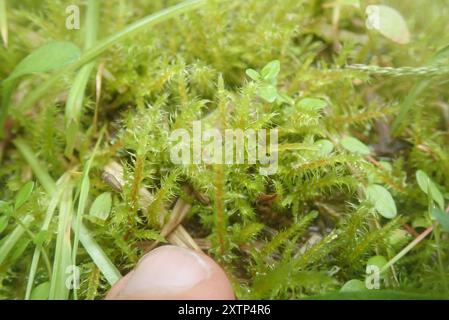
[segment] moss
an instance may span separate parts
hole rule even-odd
[[[412,43],[399,45],[364,27],[363,7],[342,6],[338,23],[333,22],[333,8],[323,1],[210,0],[200,9],[164,22],[114,46],[98,58],[87,86],[73,155],[65,157],[66,137],[63,106],[76,74],[70,72],[26,113],[11,111],[11,139],[20,138],[30,146],[41,167],[56,181],[66,172],[77,189],[72,193],[73,209],[78,208],[83,173],[91,156],[94,160],[88,174],[90,186],[84,221],[94,239],[122,274],[133,268],[141,255],[158,241],[195,243],[219,261],[230,275],[239,298],[296,299],[337,292],[350,279],[364,280],[366,263],[371,256],[382,255],[389,261],[432,222],[435,231],[393,265],[382,282],[382,289],[430,293],[448,294],[448,233],[431,218],[432,202],[415,181],[416,170],[427,172],[447,201],[449,192],[448,106],[447,73],[403,70],[380,74],[379,68],[345,68],[353,64],[376,65],[380,67],[422,67],[444,45],[448,44],[445,1],[422,2],[417,0],[406,6],[391,3],[405,16],[412,35]],[[170,135],[176,128],[191,131],[193,121],[199,121],[207,128],[232,129],[277,129],[279,133],[278,169],[275,174],[266,176],[259,174],[260,164],[175,165],[170,159]],[[23,57],[37,47],[52,40],[70,40],[82,47],[84,32],[64,28],[66,2],[49,0],[36,5],[33,1],[21,1],[8,7],[8,22],[11,33],[8,48],[0,47],[0,73],[4,79]],[[30,180],[38,182],[27,205],[9,214],[5,228],[0,228],[0,246],[18,226],[18,219],[31,212],[35,219],[29,227],[33,234],[38,235],[51,197],[28,162],[7,137],[1,145],[0,196],[5,207],[12,205],[20,187]],[[26,234],[0,266],[0,298],[23,298],[36,244]],[[155,12],[178,1],[116,1],[101,2],[99,38],[116,33],[138,18]],[[81,277],[78,298],[101,299],[109,287],[108,280],[81,245],[76,255]],[[382,217],[366,199],[364,189],[373,183],[383,186],[393,195],[399,216],[390,220]],[[102,192],[113,192],[113,205],[107,221],[101,221],[88,215],[89,206]],[[266,83],[247,77],[246,69],[260,70],[274,59],[280,62],[280,73]],[[412,108],[401,120],[401,129],[393,132],[392,127],[415,83],[428,81],[425,91],[413,97]],[[47,76],[37,75],[22,80],[13,97],[13,108]],[[51,261],[54,257],[58,220],[55,214],[43,238]],[[345,137],[354,137],[370,148],[370,156],[348,151],[340,142]],[[114,185],[104,172],[112,160],[122,166],[122,183]],[[165,229],[179,214],[188,237],[170,235]],[[50,280],[42,259],[37,268],[34,286]],[[260,91],[273,85],[276,97],[272,103]],[[423,24],[423,17],[432,15],[441,12],[429,28]],[[85,15],[84,1],[75,1]],[[416,225],[420,218],[428,225]],[[3,208],[0,218],[8,214]],[[93,148],[101,138],[98,150]],[[102,79],[100,93],[98,79]]]

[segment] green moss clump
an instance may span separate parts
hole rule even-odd
[[[158,242],[178,241],[161,231],[177,211],[176,202],[191,206],[182,222],[188,238],[221,263],[230,276],[238,298],[300,299],[336,293],[351,279],[365,281],[367,260],[378,255],[391,262],[413,239],[433,224],[433,232],[381,274],[381,289],[449,297],[449,233],[431,214],[441,203],[433,200],[440,193],[447,206],[449,195],[449,118],[447,73],[423,69],[449,40],[445,1],[407,1],[407,5],[385,2],[403,13],[413,38],[408,45],[399,45],[364,27],[364,1],[360,8],[343,4],[336,8],[323,1],[211,0],[197,10],[178,16],[116,44],[95,60],[95,67],[86,86],[73,154],[67,156],[64,105],[76,74],[70,71],[26,113],[13,108],[49,75],[40,75],[24,78],[14,92],[6,137],[0,144],[0,245],[1,249],[28,214],[34,219],[8,252],[0,252],[0,298],[24,298],[35,247],[44,244],[32,287],[49,281],[55,257],[69,248],[58,250],[57,233],[63,205],[58,207],[45,232],[40,229],[55,193],[44,186],[42,170],[55,180],[65,177],[59,187],[66,191],[67,214],[75,219],[82,197],[83,176],[90,182],[83,221],[97,245],[123,275],[133,268],[143,253]],[[279,137],[278,169],[274,175],[260,175],[260,164],[209,165],[205,164],[177,165],[170,160],[170,135],[176,128],[191,131],[193,121],[202,121],[203,128],[236,129],[278,129]],[[85,31],[65,29],[65,1],[46,0],[38,3],[23,0],[8,7],[9,48],[0,47],[0,76],[5,79],[24,56],[41,45],[53,40],[69,40],[83,47]],[[117,33],[130,23],[179,1],[113,1],[103,1],[99,9],[99,39]],[[81,245],[75,255],[80,274],[79,299],[102,299],[110,286],[102,268]],[[398,215],[388,220],[365,195],[366,188],[376,183],[392,195]],[[112,193],[112,208],[106,221],[88,214],[92,203],[103,192]],[[269,62],[280,61],[280,72],[267,83],[247,76],[246,69],[261,71]],[[24,205],[14,208],[20,187],[32,179],[37,185]],[[414,176],[419,169],[428,175],[438,192],[423,192]],[[120,183],[103,172],[113,160],[122,167]],[[38,162],[37,169],[13,140],[19,139],[29,146]],[[383,72],[378,68],[347,68],[352,64],[413,68]],[[347,146],[341,141],[349,136],[357,139],[362,146]],[[448,63],[444,49],[440,54],[436,65]],[[272,101],[260,90],[270,84]],[[86,12],[85,1],[74,1],[80,6],[82,18]],[[426,17],[441,16],[429,25]],[[408,100],[411,110],[403,112]]]

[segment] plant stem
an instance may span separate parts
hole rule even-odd
[[[433,231],[434,227],[435,226],[432,226],[428,228],[423,232],[408,245],[402,250],[394,257],[381,269],[380,273],[382,273],[386,271],[411,250],[429,234]]]

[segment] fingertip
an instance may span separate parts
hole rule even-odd
[[[170,245],[159,247],[143,257],[133,272],[129,274],[115,285],[111,289],[106,298],[109,299],[234,299],[234,294],[230,282],[222,268],[212,259],[205,254],[188,249]]]

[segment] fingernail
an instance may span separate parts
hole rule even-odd
[[[155,295],[161,297],[179,294],[187,291],[195,286],[199,283],[209,278],[212,272],[211,268],[203,255],[192,250],[187,249],[175,246],[167,245],[158,248],[145,255],[138,264],[126,285],[121,291],[120,296],[138,296],[142,295],[149,296]]]

